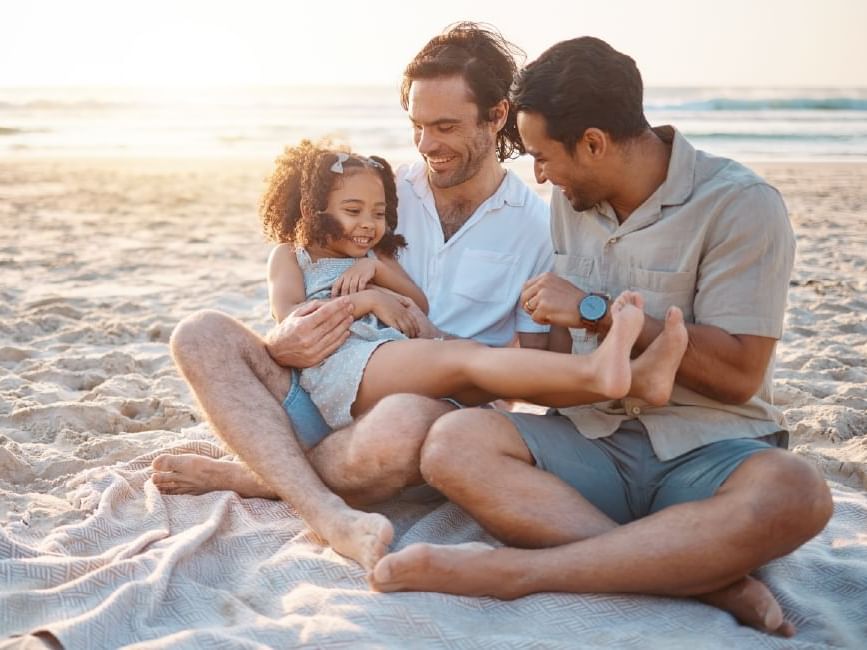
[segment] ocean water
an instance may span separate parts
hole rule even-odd
[[[396,164],[416,159],[407,118],[399,105],[397,87],[275,87],[267,88],[228,88],[199,90],[114,88],[0,88],[0,157],[196,157],[273,159],[284,145],[308,137],[330,137],[362,153],[383,155]],[[867,89],[849,88],[819,89],[651,88],[646,91],[645,109],[651,124],[674,124],[700,149],[746,161],[867,161]]]

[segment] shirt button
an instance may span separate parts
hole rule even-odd
[[[641,411],[640,407],[636,406],[633,406],[631,409],[631,413],[634,415],[638,415],[642,412]]]
[[[610,245],[611,245],[615,244],[618,240],[618,238],[617,237],[613,237],[609,239],[607,243]]]

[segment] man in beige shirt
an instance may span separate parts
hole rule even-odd
[[[633,60],[597,39],[585,37],[556,44],[522,72],[515,93],[519,129],[527,151],[534,157],[537,181],[555,184],[551,210],[556,271],[527,282],[521,301],[537,322],[552,324],[548,349],[577,353],[595,345],[608,329],[607,298],[629,288],[643,294],[647,321],[634,353],[674,338],[677,305],[687,321],[688,348],[678,371],[676,388],[668,405],[654,408],[634,398],[593,404],[543,416],[471,409],[450,413],[435,423],[422,449],[421,474],[434,486],[474,515],[489,532],[514,548],[413,545],[378,562],[372,582],[380,590],[431,590],[512,598],[537,591],[632,592],[695,597],[731,612],[739,621],[768,632],[791,636],[795,630],[768,589],[749,575],[754,569],[797,548],[823,529],[833,510],[829,491],[817,468],[786,450],[785,421],[772,400],[773,356],[782,331],[787,288],[794,257],[794,239],[783,202],[776,190],[742,165],[695,150],[673,127],[650,128],[642,112],[642,80]]]

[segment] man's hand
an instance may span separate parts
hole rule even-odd
[[[353,321],[353,305],[348,299],[343,298],[325,302],[315,300],[301,305],[270,331],[266,337],[266,347],[271,357],[280,365],[285,367],[304,368],[315,366],[330,355],[345,342],[349,335],[349,328]]]
[[[361,291],[367,288],[368,284],[373,280],[376,274],[378,262],[374,259],[370,258],[362,258],[357,261],[338,278],[334,283],[332,289],[332,296],[334,297],[347,295]]]
[[[526,282],[520,297],[521,304],[535,322],[570,328],[576,328],[583,327],[578,310],[578,304],[586,293],[566,280],[551,272],[547,272]]]

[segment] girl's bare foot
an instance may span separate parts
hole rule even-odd
[[[152,478],[155,486],[164,494],[185,494],[198,495],[220,490],[231,490],[246,498],[261,498],[276,499],[280,498],[271,489],[264,486],[246,466],[238,462],[218,460],[205,456],[193,454],[162,454],[153,459],[152,466],[154,472]]]
[[[667,311],[663,330],[641,355],[632,362],[632,385],[629,395],[640,399],[654,406],[662,406],[668,403],[673,389],[675,378],[688,343],[688,336],[681,310],[673,306]]]
[[[610,308],[612,324],[604,340],[592,354],[596,380],[596,391],[611,399],[620,399],[628,394],[632,381],[632,371],[630,365],[631,350],[641,331],[644,323],[643,298],[637,292],[625,291],[613,301]]]

